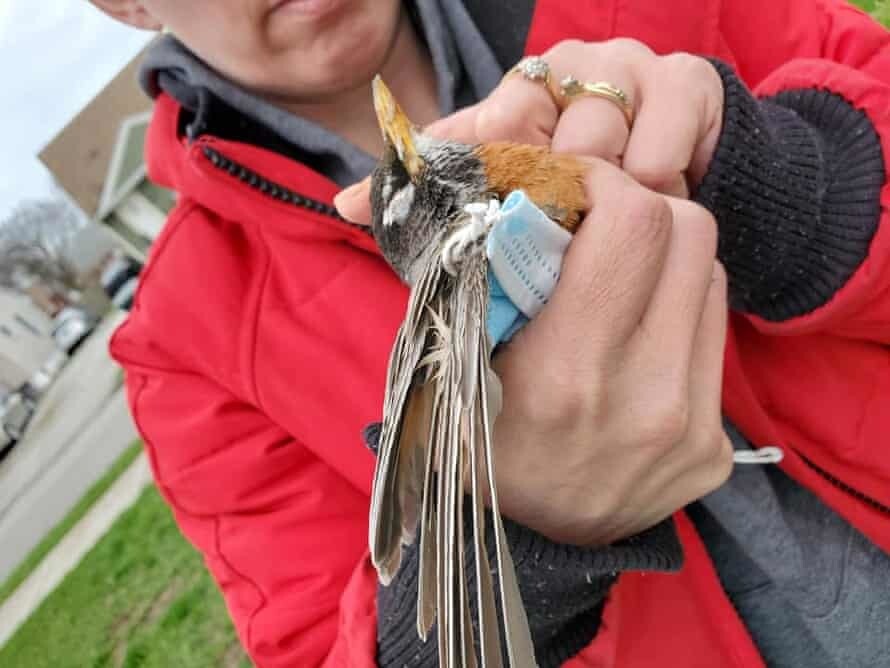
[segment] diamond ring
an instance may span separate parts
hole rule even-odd
[[[560,84],[560,90],[564,100],[560,106],[563,110],[576,99],[583,96],[597,97],[607,100],[619,108],[625,117],[629,130],[632,126],[634,118],[634,108],[626,93],[618,87],[605,81],[589,82],[582,82],[571,76],[567,76]]]
[[[545,87],[554,103],[559,107],[559,101],[551,86],[551,72],[549,64],[540,56],[527,56],[522,59],[512,68],[507,73],[504,77],[504,80],[515,74],[521,74],[525,80],[535,83],[540,83]]]

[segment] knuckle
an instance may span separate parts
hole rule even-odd
[[[718,236],[718,228],[716,220],[710,212],[699,204],[689,201],[680,201],[676,203],[678,214],[683,220],[682,228],[685,234],[693,235],[695,242],[695,247],[704,250],[712,257],[716,255]]]
[[[722,99],[722,93],[723,85],[720,76],[714,66],[704,58],[685,52],[677,52],[661,57],[659,65],[656,69],[662,82],[670,82],[670,86],[683,88],[691,99],[698,100],[703,106],[707,116],[709,109],[712,113],[716,107],[714,103],[717,99]]]
[[[625,197],[623,207],[627,224],[632,226],[643,241],[658,242],[659,240],[666,242],[669,237],[673,223],[673,216],[670,207],[663,196],[641,189],[635,189]]]
[[[613,50],[616,54],[626,57],[637,57],[650,55],[654,52],[641,41],[627,37],[618,37],[601,44],[604,48]]]
[[[606,428],[611,415],[610,406],[610,395],[605,385],[599,382],[599,374],[586,371],[579,374],[576,368],[572,375],[578,378],[584,378],[584,382],[573,383],[567,390],[563,410],[563,419],[568,418],[569,423],[583,425],[585,430],[591,433],[602,433]]]
[[[704,481],[712,489],[723,483],[731,472],[733,465],[733,449],[718,420],[698,429],[691,429],[687,439],[690,458],[702,473]]]
[[[699,424],[691,427],[687,436],[687,440],[690,457],[703,466],[710,467],[719,460],[723,447],[723,432],[716,423],[709,424]]]
[[[608,397],[604,387],[596,382],[595,374],[581,372],[575,367],[563,372],[556,372],[542,382],[549,390],[541,393],[524,392],[521,395],[519,408],[530,424],[534,424],[543,433],[558,433],[575,428],[582,429],[586,432],[599,433],[607,419],[608,411]],[[574,366],[567,360],[566,367]]]
[[[717,429],[707,440],[707,447],[708,455],[706,459],[689,459],[691,477],[689,487],[689,501],[694,500],[712,492],[724,484],[731,474],[734,466],[732,447],[722,430]]]
[[[705,67],[710,67],[709,63],[704,59],[686,52],[676,52],[663,56],[661,59],[662,66],[668,71],[683,78],[688,77],[692,80],[699,78],[703,72]]]
[[[520,129],[520,118],[518,114],[513,113],[507,105],[501,104],[499,100],[492,98],[481,110],[477,117],[476,124],[476,132],[482,141],[494,141],[511,135]]]
[[[664,81],[670,81],[672,86],[680,86],[691,94],[700,96],[711,91],[714,87],[715,82],[720,86],[720,79],[714,67],[705,59],[686,52],[677,52],[661,57],[658,69],[660,78]]]
[[[720,487],[730,476],[734,468],[733,449],[729,440],[721,431],[715,440],[717,442],[715,454],[711,460],[711,465],[709,473],[709,481],[710,491]]]
[[[645,418],[639,422],[639,444],[652,450],[658,455],[665,454],[683,443],[689,426],[689,407],[685,396],[677,392],[670,396],[662,396],[660,403],[650,407]]]
[[[641,157],[627,156],[622,166],[630,175],[642,185],[656,191],[663,191],[672,185],[681,177],[686,166],[678,156],[661,153],[647,153]]]
[[[660,431],[663,439],[669,444],[673,445],[681,441],[687,432],[689,424],[689,406],[685,396],[681,396],[678,394],[666,401],[661,413],[659,421]]]
[[[579,39],[567,39],[559,42],[546,52],[545,57],[558,58],[575,54],[579,50],[589,47],[590,45]]]

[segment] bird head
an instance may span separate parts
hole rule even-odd
[[[489,189],[483,163],[474,147],[457,142],[435,139],[421,132],[407,117],[379,75],[373,82],[373,96],[375,109],[384,140],[384,151],[371,177],[372,230],[383,255],[404,281],[411,284],[417,273],[413,268],[425,250],[435,243],[468,203],[485,200]]]

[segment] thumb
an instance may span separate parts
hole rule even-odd
[[[334,204],[341,216],[352,223],[370,226],[371,222],[370,183],[372,177],[367,177],[361,181],[343,190],[334,197]]]

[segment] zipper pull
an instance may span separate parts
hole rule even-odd
[[[768,446],[753,450],[749,450],[735,451],[733,457],[735,464],[751,464],[755,465],[776,464],[783,460],[784,454],[781,448],[773,446]]]

